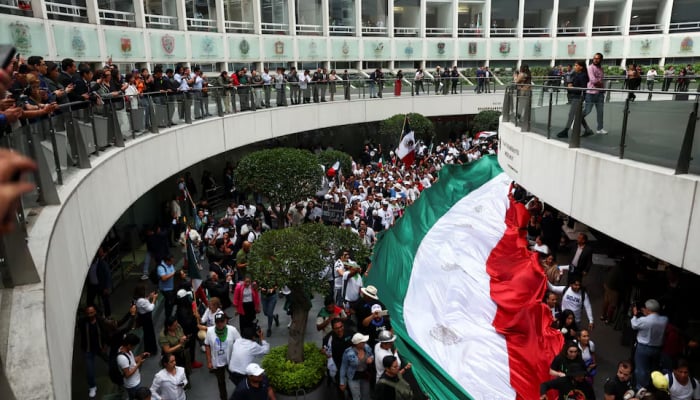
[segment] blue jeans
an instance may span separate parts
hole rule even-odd
[[[364,379],[360,380],[356,380],[350,379],[347,383],[347,387],[350,391],[351,397],[352,400],[370,400],[370,388],[369,381]]]
[[[376,83],[372,82],[370,82],[369,85],[369,92],[370,98],[372,98],[376,96]]]
[[[96,354],[93,352],[85,352],[84,355],[85,362],[88,387],[91,388],[96,387],[95,362],[95,358]]]
[[[636,388],[646,387],[649,384],[651,371],[658,367],[659,358],[661,351],[661,347],[655,347],[637,343],[634,360],[635,364],[635,370]]]
[[[597,125],[597,130],[603,129],[604,123],[604,93],[600,93],[596,94],[592,94],[586,93],[585,98],[585,106],[583,112],[583,117],[587,116],[591,112],[594,105],[596,109]]]
[[[277,301],[277,294],[266,296],[261,296],[261,301],[263,314],[267,317],[267,330],[271,330],[272,325],[274,318],[274,312]]]

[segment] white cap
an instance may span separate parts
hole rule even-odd
[[[262,375],[265,371],[265,370],[255,363],[250,363],[246,368],[246,375],[253,376],[258,376]]]
[[[177,297],[180,298],[186,297],[189,293],[189,292],[184,289],[179,289],[177,293]]]

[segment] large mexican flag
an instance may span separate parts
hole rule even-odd
[[[382,235],[375,249],[369,282],[378,288],[379,298],[389,309],[400,355],[413,363],[414,373],[425,392],[433,399],[481,399],[490,400],[539,398],[539,383],[548,379],[549,364],[562,346],[562,334],[550,328],[551,313],[541,301],[546,290],[546,279],[536,257],[527,248],[524,229],[529,216],[525,208],[508,197],[511,181],[502,171],[495,156],[489,156],[466,166],[447,165],[440,172],[438,182],[422,193],[420,198],[393,227]]]

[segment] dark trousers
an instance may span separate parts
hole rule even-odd
[[[167,291],[160,291],[163,295],[164,301],[164,319],[166,319],[170,316],[172,316],[172,312],[175,304],[175,292],[174,290],[171,290]]]
[[[244,327],[249,326],[255,326],[256,313],[253,301],[248,303],[243,303],[244,314],[239,315],[239,320],[241,331],[243,331]]]
[[[264,97],[264,105],[269,108],[271,105],[270,106],[271,91],[271,87],[270,85],[266,85],[263,87]]]
[[[216,376],[220,400],[228,400],[227,392],[226,383],[226,378],[227,366],[223,366],[214,369],[214,370],[210,371]]]
[[[233,372],[229,371],[229,378],[234,384],[234,385],[238,386],[238,385],[242,380],[246,379],[246,375],[235,372]]]

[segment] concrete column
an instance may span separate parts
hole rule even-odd
[[[31,5],[33,14],[35,18],[43,19],[47,19],[46,7],[45,0],[31,0]]]
[[[186,16],[187,18],[186,10],[186,6],[184,1],[177,1],[176,4],[176,13],[178,26],[178,30],[182,31],[186,31],[187,29],[187,25]]]
[[[254,33],[260,36],[261,32],[261,25],[262,21],[261,14],[261,0],[253,0],[253,25]]]
[[[590,0],[585,23],[584,25],[585,31],[587,37],[591,37],[592,35],[593,22],[594,18],[595,0]]]
[[[143,1],[138,1],[138,0],[133,2],[134,10],[135,21],[136,27],[141,28],[145,28],[146,26],[145,9]]]
[[[485,2],[482,10],[481,23],[480,29],[484,34],[485,39],[490,37],[491,15],[491,1]]]
[[[524,14],[525,0],[520,0],[519,5],[518,18],[516,26],[516,37],[522,38],[523,36],[524,18]]]
[[[291,36],[296,36],[296,27],[297,23],[296,18],[296,9],[295,0],[287,0],[288,12],[288,19],[289,25],[288,34]]]
[[[217,32],[224,33],[226,32],[225,23],[225,15],[224,4],[223,0],[215,0],[215,8],[216,12],[215,15],[217,30]]]
[[[361,38],[362,34],[362,4],[361,6],[362,0],[355,0],[355,24],[356,36]]]
[[[387,29],[388,37],[393,38],[394,36],[394,0],[388,0],[387,3],[388,4],[387,9],[387,18],[385,26],[387,27]]]
[[[558,16],[559,0],[553,0],[553,7],[550,22],[550,36],[553,38],[557,37],[558,29]]]
[[[457,38],[458,36],[458,8],[459,4],[458,0],[453,0],[452,3],[452,13],[451,11],[452,19],[452,32],[451,37],[453,38]]]
[[[419,37],[424,38],[426,37],[426,26],[427,22],[426,20],[427,4],[427,0],[421,0],[420,5],[420,14],[419,33]]]
[[[628,1],[623,4],[623,11],[620,16],[621,20],[618,21],[618,25],[621,25],[622,35],[627,36],[629,35],[632,13],[632,9],[633,1]]]
[[[323,37],[327,37],[330,36],[329,29],[330,22],[329,11],[329,0],[325,0],[321,2],[322,14],[322,33]]]
[[[674,0],[665,0],[661,10],[661,14],[658,23],[662,24],[663,28],[663,34],[668,35],[670,26],[673,6]]]
[[[99,24],[99,18],[98,1],[96,0],[86,0],[87,14],[88,20],[90,24]]]

